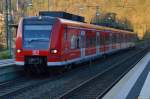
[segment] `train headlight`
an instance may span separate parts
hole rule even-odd
[[[21,49],[17,49],[17,53],[21,53]]]
[[[56,54],[58,51],[56,49],[52,49],[51,52],[52,54]]]

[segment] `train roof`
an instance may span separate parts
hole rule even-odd
[[[119,32],[123,32],[132,34],[136,34],[134,32],[123,30],[113,28],[102,26],[100,26],[92,24],[80,22],[69,20],[57,17],[43,16],[32,16],[30,17],[25,17],[22,19],[27,20],[29,19],[30,21],[30,19],[33,20],[37,19],[41,17],[45,19],[51,19],[56,20],[57,19],[63,24],[74,26],[84,28],[89,28],[101,30],[112,31]]]
[[[60,20],[60,22],[67,25],[68,24],[72,26],[76,26],[84,28],[92,28],[100,30],[104,30],[108,31],[111,30],[109,31],[123,32],[134,34],[136,34],[134,32],[123,30],[113,28],[102,26],[92,24],[79,22],[74,21],[60,18],[56,18],[59,20]]]
[[[41,17],[45,19],[57,19],[55,17],[45,16],[25,16],[27,17],[23,17],[23,19],[30,19],[34,20],[35,19],[39,19]]]

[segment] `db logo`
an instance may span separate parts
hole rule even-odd
[[[32,53],[34,55],[39,55],[39,50],[33,50]]]

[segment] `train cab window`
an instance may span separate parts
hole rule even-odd
[[[47,25],[43,24],[37,25],[39,24],[32,25],[24,24],[23,29],[23,45],[24,49],[32,49],[45,50],[49,48],[50,38],[52,29],[52,25]]]

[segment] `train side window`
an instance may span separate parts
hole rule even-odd
[[[90,47],[91,42],[91,38],[87,35],[89,34],[87,32],[86,39],[86,48]]]
[[[130,35],[128,33],[128,42],[130,42]]]
[[[93,47],[97,46],[96,45],[96,37],[94,35],[93,40]]]
[[[77,40],[77,46],[76,47],[77,49],[80,48],[80,44],[79,41],[80,43],[79,38],[78,36],[76,42]]]
[[[110,41],[108,32],[105,36],[105,44],[108,45]]]
[[[126,34],[123,34],[124,42],[126,42],[125,38],[126,40],[125,35]]]
[[[127,33],[126,38],[127,42],[129,42],[128,34]]]
[[[120,31],[119,36],[119,42],[122,43],[122,34],[121,36],[122,33]]]
[[[118,37],[116,32],[115,37],[115,43],[118,43]]]
[[[120,33],[120,41],[122,44],[123,40],[123,35],[124,34]]]
[[[64,28],[64,32],[63,39],[63,45],[66,49],[67,45],[67,41],[66,43],[67,39],[67,28]]]
[[[67,40],[67,30],[65,30],[64,33],[64,40]]]
[[[116,40],[118,41],[115,42],[119,43],[119,34],[117,32],[116,36]]]
[[[75,34],[76,33],[72,33],[70,36],[70,45],[71,49],[79,49],[80,47],[80,39],[81,37],[80,36]]]
[[[115,33],[112,33],[112,42],[113,44],[116,43],[116,38]]]
[[[85,31],[81,31],[80,35],[81,35],[79,38],[79,44],[80,46],[78,47],[83,48],[85,48]]]
[[[96,46],[99,46],[100,44],[100,39],[99,32],[96,32]]]
[[[116,40],[116,43],[118,43],[118,34],[116,32],[115,36]]]
[[[96,41],[95,37],[91,36],[90,36],[88,40],[89,43],[87,44],[89,44],[88,47],[94,47],[96,45]]]
[[[118,39],[118,43],[120,43],[120,33],[117,34]]]
[[[124,34],[124,42],[126,42],[126,34]]]
[[[86,48],[88,48],[88,43],[89,43],[87,34],[86,37]]]
[[[115,39],[114,40],[115,43],[117,43],[117,33],[115,33],[114,36]]]
[[[124,32],[122,35],[122,44],[124,41]]]
[[[109,44],[112,44],[112,32],[109,32]]]
[[[112,42],[111,40],[112,40],[111,32],[110,31],[108,35],[109,37],[109,44],[113,43]]]
[[[121,32],[120,34],[120,43],[124,42],[123,41],[123,37]]]
[[[93,39],[94,38],[90,37],[90,45],[88,46],[92,47],[93,45]]]
[[[76,37],[73,33],[70,38],[71,45],[71,49],[75,49],[76,47]]]
[[[104,45],[104,37],[101,33],[100,36],[100,45]]]

